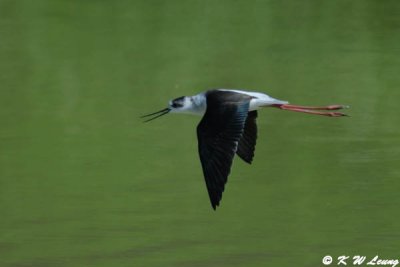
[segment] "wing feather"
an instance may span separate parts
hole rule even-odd
[[[227,91],[211,91],[207,96],[207,109],[197,128],[198,144],[199,154],[207,188],[212,207],[215,209],[220,203],[227,179],[230,172],[233,159],[238,147],[239,141],[242,137],[249,108],[250,97]]]
[[[237,154],[238,156],[246,162],[250,164],[251,164],[252,160],[253,160],[256,143],[257,137],[257,126],[256,121],[257,115],[257,111],[250,111],[248,114],[245,124],[243,133],[238,145]]]

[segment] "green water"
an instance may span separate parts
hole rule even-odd
[[[323,266],[321,260],[326,255],[358,255],[400,258],[400,195],[400,107],[400,2],[387,0],[275,1],[132,1],[0,0],[0,266],[27,267],[106,266]],[[187,115],[169,115],[144,125],[139,116],[165,107],[169,99],[217,87],[238,88],[261,91],[296,104],[349,104],[351,118],[327,118],[271,109],[259,112],[259,137],[254,164],[249,166],[236,158],[220,208],[213,212],[210,206],[197,153],[196,126],[200,118]]]

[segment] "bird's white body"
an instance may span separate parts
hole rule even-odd
[[[171,112],[193,114],[203,116],[207,108],[206,91],[201,93],[190,97],[185,97],[183,101],[184,101],[183,106],[178,109],[171,109]],[[216,89],[219,91],[228,91],[249,96],[253,97],[251,98],[249,105],[249,111],[253,111],[258,109],[261,107],[265,107],[270,106],[276,104],[286,104],[289,102],[276,99],[269,96],[263,93],[238,90],[224,89]],[[170,102],[170,106],[173,104]]]
[[[247,95],[248,95],[254,98],[250,101],[249,107],[249,111],[251,111],[259,109],[260,107],[264,107],[276,104],[288,104],[288,101],[284,101],[273,98],[263,93],[255,92],[251,92],[239,90],[222,89],[218,89],[224,91],[229,91]]]

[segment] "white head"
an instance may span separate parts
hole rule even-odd
[[[182,96],[169,101],[169,106],[170,112],[177,113],[194,113],[194,112],[196,109],[194,102],[192,97],[184,96]]]
[[[156,116],[145,121],[146,122],[150,121],[166,114],[170,112],[175,113],[199,114],[203,114],[205,110],[205,100],[203,95],[197,95],[195,96],[185,96],[179,97],[169,101],[168,107],[159,111],[149,114],[142,116],[142,118],[154,115]]]

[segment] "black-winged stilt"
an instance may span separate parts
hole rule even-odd
[[[262,93],[228,89],[214,89],[192,96],[183,96],[170,101],[168,107],[156,112],[142,116],[142,118],[152,116],[147,122],[155,119],[168,113],[185,113],[203,115],[201,120],[197,127],[198,149],[205,180],[211,204],[214,210],[219,206],[227,179],[230,172],[233,159],[236,153],[241,159],[250,164],[253,160],[257,136],[257,126],[256,121],[258,109],[264,107],[273,107],[297,112],[334,117],[347,116],[339,112],[325,112],[321,110],[338,110],[347,107],[342,105],[333,105],[317,107],[313,106],[305,106],[291,105],[286,101],[279,100]]]

